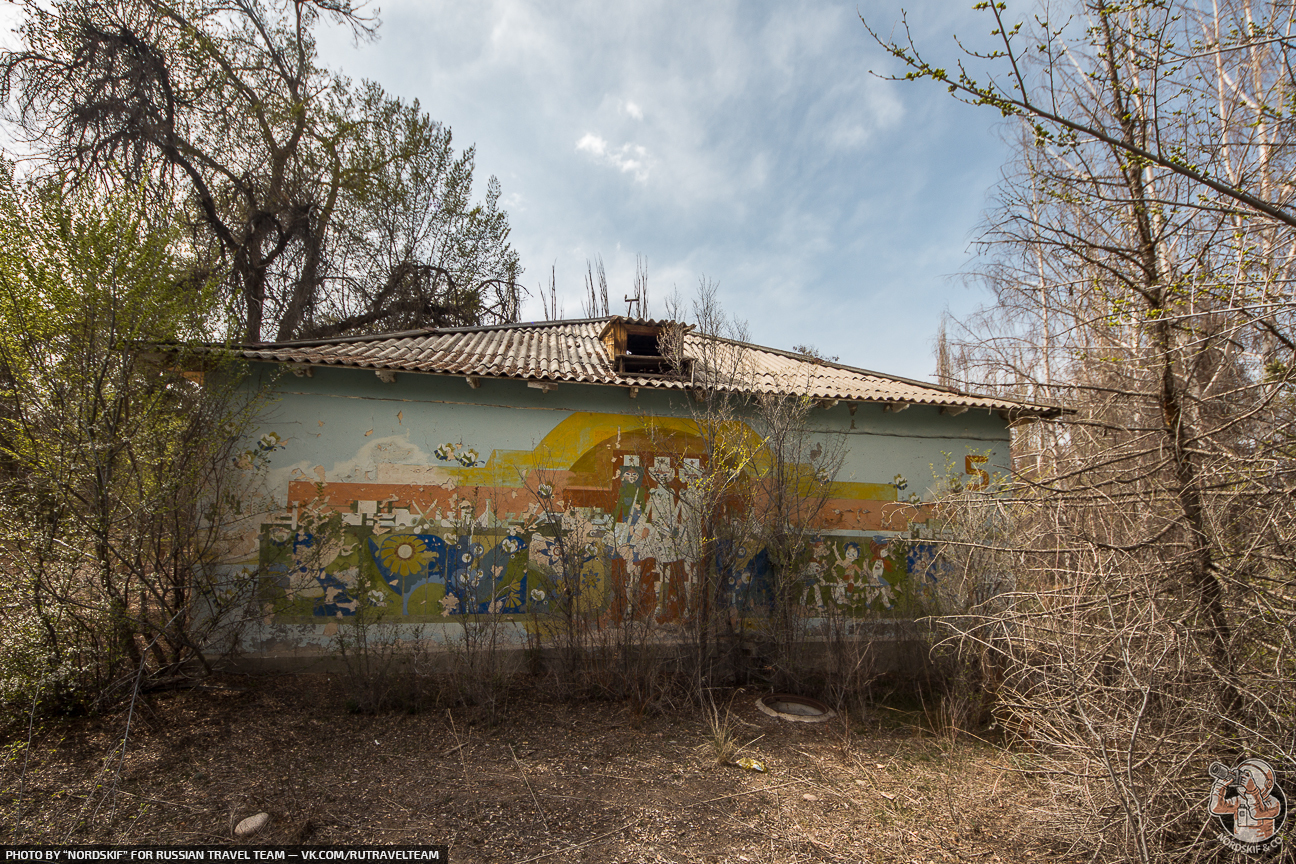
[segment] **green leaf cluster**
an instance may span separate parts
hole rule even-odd
[[[181,372],[186,347],[221,330],[215,282],[182,255],[179,229],[166,211],[141,195],[16,181],[11,170],[0,177],[0,556],[10,564],[0,585],[0,599],[21,623],[0,646],[0,690],[33,698],[43,687],[48,705],[88,707],[115,695],[121,678],[144,665],[152,675],[172,671],[187,660],[199,659],[212,620],[200,610],[231,596],[205,575],[222,518],[221,467],[244,416],[218,383],[201,386]]]

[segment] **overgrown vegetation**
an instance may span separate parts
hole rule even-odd
[[[69,192],[55,184],[20,186],[7,175],[0,184],[0,431],[0,556],[0,598],[7,620],[0,660],[0,703],[9,711],[85,710],[145,687],[163,686],[191,663],[205,664],[201,648],[231,621],[226,614],[242,589],[209,568],[235,505],[224,487],[224,469],[246,413],[215,380],[205,387],[165,368],[177,359],[142,346],[141,339],[179,343],[211,332],[212,284],[189,280],[190,271],[173,252],[174,233],[164,211],[145,212],[134,198]]]
[[[945,378],[1006,394],[1067,404],[1076,414],[1056,425],[1018,431],[1014,478],[1001,497],[950,489],[944,565],[959,595],[945,622],[1005,728],[1037,754],[1029,769],[1050,791],[1037,816],[1041,829],[1099,860],[1201,860],[1226,853],[1203,823],[1209,763],[1253,756],[1290,765],[1296,697],[1292,621],[1296,614],[1296,465],[1292,452],[1296,306],[1292,300],[1293,237],[1290,36],[1296,23],[1291,4],[1241,1],[1210,4],[1086,0],[1071,19],[1049,8],[1020,24],[1004,4],[983,3],[996,45],[953,73],[926,62],[909,43],[886,43],[916,78],[936,78],[958,96],[1020,118],[1018,155],[983,238],[985,284],[994,292],[995,305],[960,326],[940,351]]]
[[[34,148],[21,183],[5,174],[0,200],[0,507],[1,603],[9,622],[0,640],[0,702],[6,711],[86,710],[136,690],[176,683],[211,651],[239,645],[236,632],[256,574],[213,570],[240,507],[225,487],[229,463],[255,461],[259,451],[232,453],[251,408],[234,394],[238,370],[205,354],[201,361],[185,355],[195,342],[294,337],[517,320],[520,270],[493,177],[481,202],[473,201],[474,150],[455,153],[450,130],[370,82],[357,85],[319,66],[313,31],[326,21],[370,37],[377,24],[348,2],[103,3],[69,1],[25,8],[19,46],[0,55],[0,85],[11,133]],[[360,636],[346,656],[361,668],[385,667],[382,644]],[[360,702],[384,702],[382,683]]]
[[[1012,475],[969,486],[952,464],[939,497],[940,551],[929,563],[935,605],[904,609],[942,629],[929,661],[934,682],[903,714],[955,753],[964,732],[998,727],[1039,804],[1026,823],[1039,839],[1099,860],[1190,861],[1222,854],[1204,838],[1202,800],[1210,763],[1259,755],[1279,765],[1296,763],[1296,632],[1296,324],[1290,52],[1296,17],[1290,3],[1231,0],[1200,9],[1184,3],[1083,0],[1074,19],[1016,24],[1003,3],[981,3],[998,42],[954,73],[924,60],[910,43],[880,40],[910,71],[1012,119],[1018,154],[983,237],[983,273],[995,304],[939,339],[939,374],[946,383],[1069,408],[1059,423],[1016,428]],[[208,567],[235,512],[222,487],[244,412],[209,374],[203,387],[172,370],[186,343],[238,333],[251,340],[517,320],[519,272],[493,182],[482,205],[471,203],[472,151],[455,156],[448,130],[372,85],[356,87],[317,68],[310,31],[322,14],[367,33],[369,25],[350,4],[105,4],[68,1],[30,12],[23,48],[0,60],[0,77],[53,174],[0,190],[0,604],[9,615],[0,641],[0,700],[11,712],[82,711],[176,681],[237,623],[253,577]],[[843,753],[876,688],[879,622],[847,610],[844,585],[820,581],[827,555],[817,526],[842,464],[844,444],[814,425],[815,405],[792,380],[752,394],[740,328],[725,318],[705,284],[687,328],[668,330],[662,349],[690,379],[688,431],[651,424],[633,464],[661,490],[656,457],[669,462],[671,492],[625,505],[662,508],[658,582],[631,571],[625,531],[576,518],[542,465],[524,479],[535,503],[525,542],[544,545],[518,621],[497,613],[504,597],[476,570],[457,629],[434,647],[389,623],[363,598],[332,636],[351,712],[467,705],[490,724],[502,722],[523,667],[552,694],[623,701],[636,728],[664,708],[700,708],[714,761],[731,763],[742,740],[720,693],[744,686],[816,693],[842,712]],[[588,313],[609,312],[602,262],[588,266]],[[454,530],[473,549],[477,524],[468,517]],[[643,264],[634,288],[641,312],[648,296]]]

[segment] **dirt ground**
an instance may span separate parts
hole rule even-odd
[[[704,716],[646,716],[636,726],[623,703],[545,701],[525,694],[513,697],[506,715],[490,724],[474,709],[364,715],[348,713],[336,681],[325,675],[219,679],[207,689],[156,694],[136,708],[123,758],[122,741],[128,713],[38,723],[29,752],[25,728],[5,740],[0,771],[0,843],[232,844],[235,823],[262,810],[272,815],[271,826],[248,842],[279,844],[448,844],[451,862],[999,862],[1024,862],[1058,856],[1019,832],[1031,792],[991,746],[973,741],[954,744],[889,718],[795,724],[769,717],[755,708],[756,692],[739,692],[731,702],[734,726],[765,774],[717,763]]]

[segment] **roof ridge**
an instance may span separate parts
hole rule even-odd
[[[529,328],[544,328],[571,325],[601,323],[623,316],[605,316],[597,318],[567,319],[548,321],[521,322],[453,327],[435,327],[378,333],[349,335],[270,342],[242,343],[231,343],[228,347],[235,349],[263,350],[276,348],[377,341],[435,335],[504,330],[517,330]]]

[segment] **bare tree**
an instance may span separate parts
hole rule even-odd
[[[845,438],[814,429],[809,418],[817,403],[806,395],[807,380],[776,381],[768,392],[752,393],[755,380],[744,324],[727,317],[718,301],[714,283],[702,281],[691,309],[694,329],[677,328],[667,334],[665,351],[692,381],[691,416],[701,443],[701,453],[682,499],[687,527],[679,536],[681,554],[694,566],[693,638],[698,688],[742,671],[741,636],[752,628],[766,641],[765,651],[775,670],[774,682],[787,687],[802,674],[808,620],[815,607],[806,586],[816,581],[810,554],[819,534],[815,525],[846,455]],[[768,589],[755,597],[755,607],[736,604],[739,585],[752,577],[753,553],[759,549],[768,569]],[[676,299],[666,310],[670,319],[684,317]]]
[[[1291,98],[1288,56],[1293,14],[1288,3],[1222,3],[1205,10],[1164,3],[1110,4],[1082,3],[1070,27],[1045,8],[1032,28],[1007,22],[1002,4],[985,4],[1006,47],[988,59],[1009,62],[1018,91],[943,73],[897,48],[919,76],[948,81],[955,91],[1025,119],[1017,163],[1004,183],[981,249],[996,304],[967,323],[949,347],[964,380],[1015,397],[1064,402],[1077,412],[1061,424],[1016,435],[1016,485],[998,499],[951,489],[945,565],[969,584],[947,620],[968,647],[982,651],[1002,721],[1046,755],[1037,763],[1057,794],[1040,817],[1053,835],[1102,857],[1184,861],[1210,853],[1199,792],[1209,761],[1258,752],[1278,761],[1290,758],[1292,617],[1296,614],[1293,430],[1293,222],[1288,209],[1293,167],[1287,121],[1272,109]],[[1013,52],[1022,39],[1041,47],[1030,59]]]
[[[587,318],[606,317],[612,315],[606,271],[601,256],[596,256],[593,263],[587,261],[587,272],[585,280],[585,298],[582,303],[582,310]],[[633,293],[624,295],[627,317],[646,317],[649,304],[648,275],[646,258],[636,254],[636,267],[633,285]]]
[[[594,263],[587,261],[587,272],[585,282],[586,297],[582,304],[582,310],[587,318],[605,317],[611,315],[609,300],[607,277],[601,256],[596,256]]]

